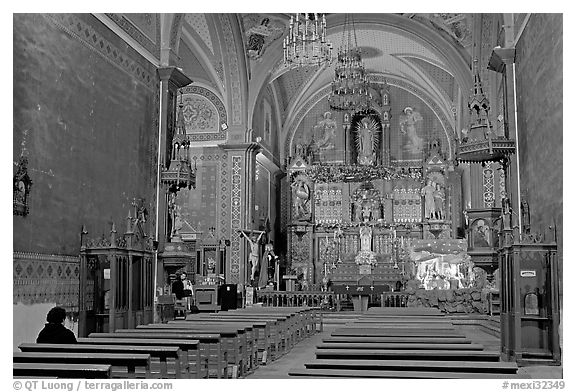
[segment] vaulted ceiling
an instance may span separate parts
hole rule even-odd
[[[237,101],[243,99],[242,109],[249,127],[261,91],[273,91],[283,133],[278,140],[285,140],[297,112],[320,94],[328,94],[329,86],[334,74],[334,62],[330,66],[289,69],[283,65],[282,40],[288,32],[290,14],[254,14],[173,14],[169,28],[163,27],[163,46],[170,46],[176,53],[177,62],[196,82],[214,90],[227,106],[239,105]],[[361,48],[364,62],[370,78],[379,81],[386,80],[395,81],[396,85],[409,86],[412,91],[420,91],[442,111],[444,116],[453,122],[452,129],[457,128],[455,114],[460,113],[472,82],[471,68],[474,14],[353,14],[357,45]],[[328,39],[336,50],[342,45],[345,14],[326,14]],[[269,24],[262,51],[256,56],[248,51],[248,43],[253,30],[261,25],[265,18]],[[179,42],[167,44],[175,38]]]

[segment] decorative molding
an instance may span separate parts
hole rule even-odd
[[[178,39],[180,35],[181,27],[185,14],[179,13],[177,15],[176,13],[172,22],[172,27],[170,33],[170,48],[175,51],[178,45]]]
[[[492,165],[488,165],[482,169],[483,177],[483,202],[485,208],[490,208],[494,207],[495,196],[494,187],[494,171],[491,166]]]
[[[85,20],[91,16],[87,14],[44,14],[45,18],[57,27],[106,60],[120,69],[143,83],[149,90],[157,92],[157,78],[155,72],[155,67],[153,72],[148,70],[153,66],[147,62],[146,66],[132,56],[126,53],[107,39]]]
[[[131,21],[124,16],[124,15],[112,13],[107,13],[106,16],[110,19],[139,44],[159,59],[160,55],[160,47],[158,43],[160,42],[160,25],[157,14],[145,14],[148,15],[154,15],[156,21],[155,42],[149,36],[144,33]]]
[[[232,125],[241,125],[241,116],[242,102],[240,82],[239,62],[231,24],[228,14],[218,14],[220,19],[226,46],[226,58],[228,59],[229,69],[229,84],[231,88],[232,116]]]

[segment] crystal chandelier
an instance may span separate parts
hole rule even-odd
[[[332,90],[329,97],[329,104],[332,109],[355,111],[368,109],[371,96],[368,90],[369,83],[368,83],[360,49],[357,44],[356,33],[352,17],[346,15],[345,20],[341,46],[338,51],[337,60],[335,70],[335,76],[332,82]]]
[[[285,65],[292,67],[309,66],[320,66],[331,61],[332,55],[332,44],[326,40],[326,22],[325,15],[314,13],[298,13],[290,17],[289,34],[284,39],[283,45],[284,61]]]

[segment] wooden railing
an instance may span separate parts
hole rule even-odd
[[[408,294],[401,292],[387,292],[381,294],[381,307],[407,307],[408,298]]]
[[[341,310],[342,301],[346,301],[347,295],[341,295],[328,291],[274,291],[262,290],[257,292],[256,297],[256,302],[262,303],[263,306],[276,306],[280,307],[307,306],[320,307],[326,309],[333,308],[337,310]],[[407,307],[408,298],[408,294],[401,292],[388,292],[380,295],[380,306],[385,307]],[[375,297],[373,300],[378,301]]]
[[[306,306],[328,308],[335,305],[336,296],[333,292],[319,291],[294,291],[290,292],[284,291],[271,291],[261,290],[256,293],[257,301],[266,306],[290,307],[295,306]]]

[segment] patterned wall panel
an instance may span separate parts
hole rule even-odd
[[[191,141],[195,142],[215,140],[225,140],[227,136],[227,131],[222,129],[221,125],[227,122],[227,115],[225,107],[220,98],[208,89],[200,86],[187,86],[178,90],[182,93],[182,97],[184,104],[184,114],[187,134],[189,132]]]
[[[222,153],[213,149],[206,149],[209,150],[199,154],[191,152],[192,160],[196,162],[197,172],[196,189],[189,190],[183,189],[178,196],[179,202],[182,206],[182,219],[196,229],[206,233],[210,227],[218,228],[220,221],[218,218],[222,206],[218,202],[221,191],[220,184],[222,180],[221,175],[221,163]]]
[[[230,201],[231,209],[231,232],[230,230],[231,244],[230,273],[230,283],[240,283],[240,277],[241,253],[240,242],[241,238],[238,232],[241,228],[242,204],[242,176],[243,156],[232,156],[231,179],[232,179],[231,190],[231,197]]]
[[[13,259],[13,304],[23,303],[27,305],[37,303],[54,303],[64,306],[70,311],[78,311],[79,287],[79,257],[62,255],[49,255],[36,253],[14,252]]]

